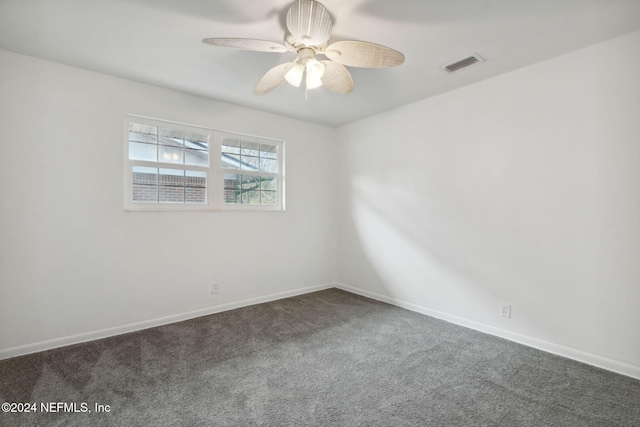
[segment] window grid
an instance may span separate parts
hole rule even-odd
[[[125,178],[125,209],[130,210],[284,210],[284,200],[283,143],[279,141],[194,127],[127,115],[125,122],[125,160],[127,164]],[[219,157],[211,156],[212,151],[220,153]]]
[[[134,166],[132,171],[133,193],[133,201],[141,203],[183,203],[202,204],[206,203],[207,197],[206,191],[207,177],[205,172],[162,168],[155,168]]]
[[[224,176],[223,186],[224,190],[224,203],[230,204],[253,205],[277,205],[278,145],[233,138],[223,138],[221,150]],[[242,173],[237,173],[239,169]]]
[[[129,123],[129,152],[128,156],[129,160],[156,163],[160,165],[209,166],[209,136],[161,126],[153,126],[135,123]],[[207,184],[206,172],[188,169],[175,169],[168,167],[158,167],[132,166],[132,202],[137,203],[161,203],[206,204],[207,200],[206,190]]]

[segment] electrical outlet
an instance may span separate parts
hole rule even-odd
[[[212,283],[211,289],[211,293],[214,294],[218,294],[219,292],[219,287],[218,283]]]
[[[507,318],[511,318],[511,305],[509,304],[502,303],[500,306],[500,315],[503,317]]]

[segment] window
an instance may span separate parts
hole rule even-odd
[[[283,210],[284,204],[283,141],[219,131],[132,116],[127,116],[125,122],[125,210]]]
[[[251,139],[245,140],[238,137],[222,137],[222,146],[221,157],[224,176],[224,199],[225,203],[257,205],[276,205],[277,199],[278,165],[277,157],[278,153],[277,146],[271,144],[257,142]]]
[[[145,204],[207,204],[207,178],[209,166],[209,146],[210,134],[202,132],[196,133],[183,130],[130,122],[128,126],[128,159],[131,163],[132,183],[131,202]]]

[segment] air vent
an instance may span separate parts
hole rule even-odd
[[[443,66],[446,71],[451,73],[470,66],[485,61],[479,56],[474,54],[470,56],[456,61],[450,64]]]

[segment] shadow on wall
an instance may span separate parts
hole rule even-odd
[[[352,230],[358,247],[353,249],[366,259],[368,266],[359,265],[358,268],[370,268],[375,271],[384,289],[371,289],[396,299],[419,305],[423,307],[477,321],[495,323],[500,302],[512,302],[516,299],[508,285],[515,280],[521,280],[508,253],[513,250],[511,242],[496,238],[496,226],[506,226],[496,223],[498,217],[491,206],[471,206],[467,209],[450,209],[427,194],[418,194],[407,186],[399,186],[355,175],[351,180],[350,218]]]

